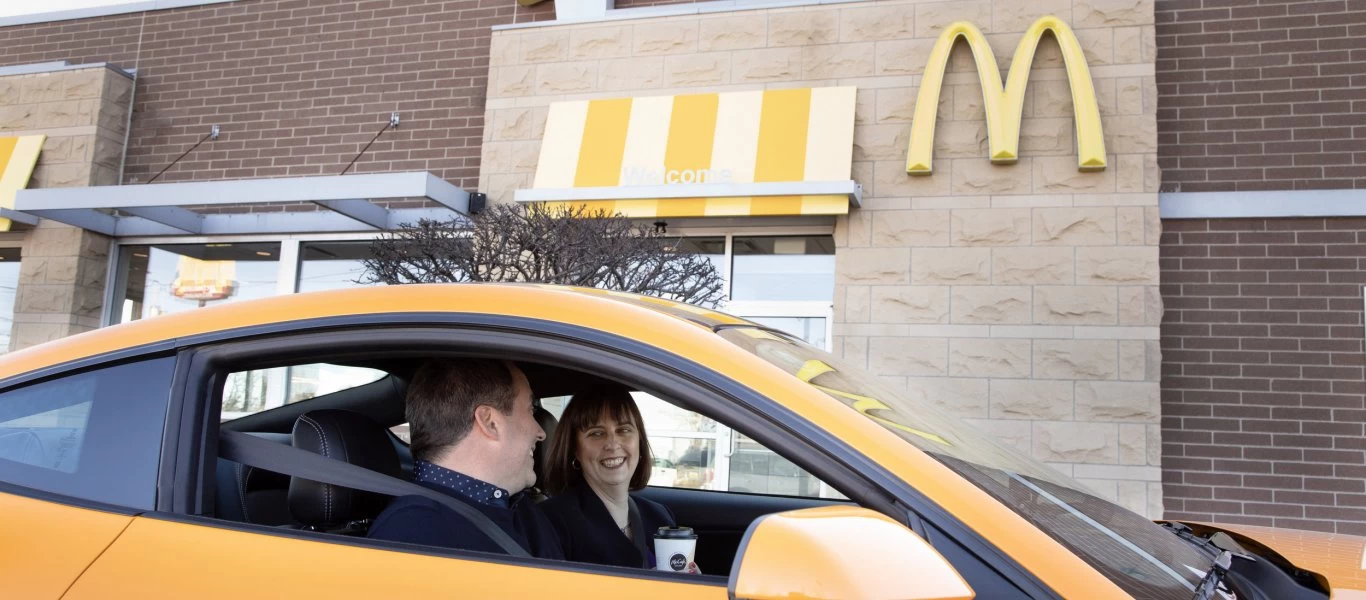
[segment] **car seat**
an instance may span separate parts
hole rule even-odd
[[[368,417],[351,411],[328,409],[307,412],[296,420],[292,434],[292,446],[398,478],[402,476],[399,456],[386,429]],[[291,514],[308,530],[363,535],[371,522],[391,500],[388,496],[292,477],[288,489],[288,504]]]

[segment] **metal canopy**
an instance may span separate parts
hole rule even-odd
[[[265,233],[301,233],[388,230],[421,218],[446,219],[468,214],[468,193],[428,172],[391,173],[135,185],[19,190],[14,209],[4,216],[23,222],[38,216],[115,237],[161,235],[231,235]],[[187,206],[248,205],[285,202],[293,203],[312,202],[329,211],[265,212],[242,214],[202,214],[183,208]],[[423,198],[441,206],[434,208],[390,209],[374,203],[378,201]]]

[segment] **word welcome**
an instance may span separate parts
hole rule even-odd
[[[630,186],[649,185],[666,185],[712,183],[729,183],[733,181],[732,172],[728,169],[655,169],[635,167],[621,169],[620,185]]]

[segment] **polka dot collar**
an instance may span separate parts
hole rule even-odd
[[[508,491],[494,485],[423,460],[417,460],[414,467],[414,481],[433,484],[442,488],[452,495],[457,495],[487,506],[503,508],[510,508],[515,499]]]

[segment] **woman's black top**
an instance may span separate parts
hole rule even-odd
[[[567,560],[605,565],[650,568],[654,568],[653,535],[657,528],[677,526],[674,516],[666,506],[631,494],[632,503],[630,517],[631,539],[624,535],[616,525],[602,500],[586,483],[581,482],[563,493],[539,504],[557,535]]]

